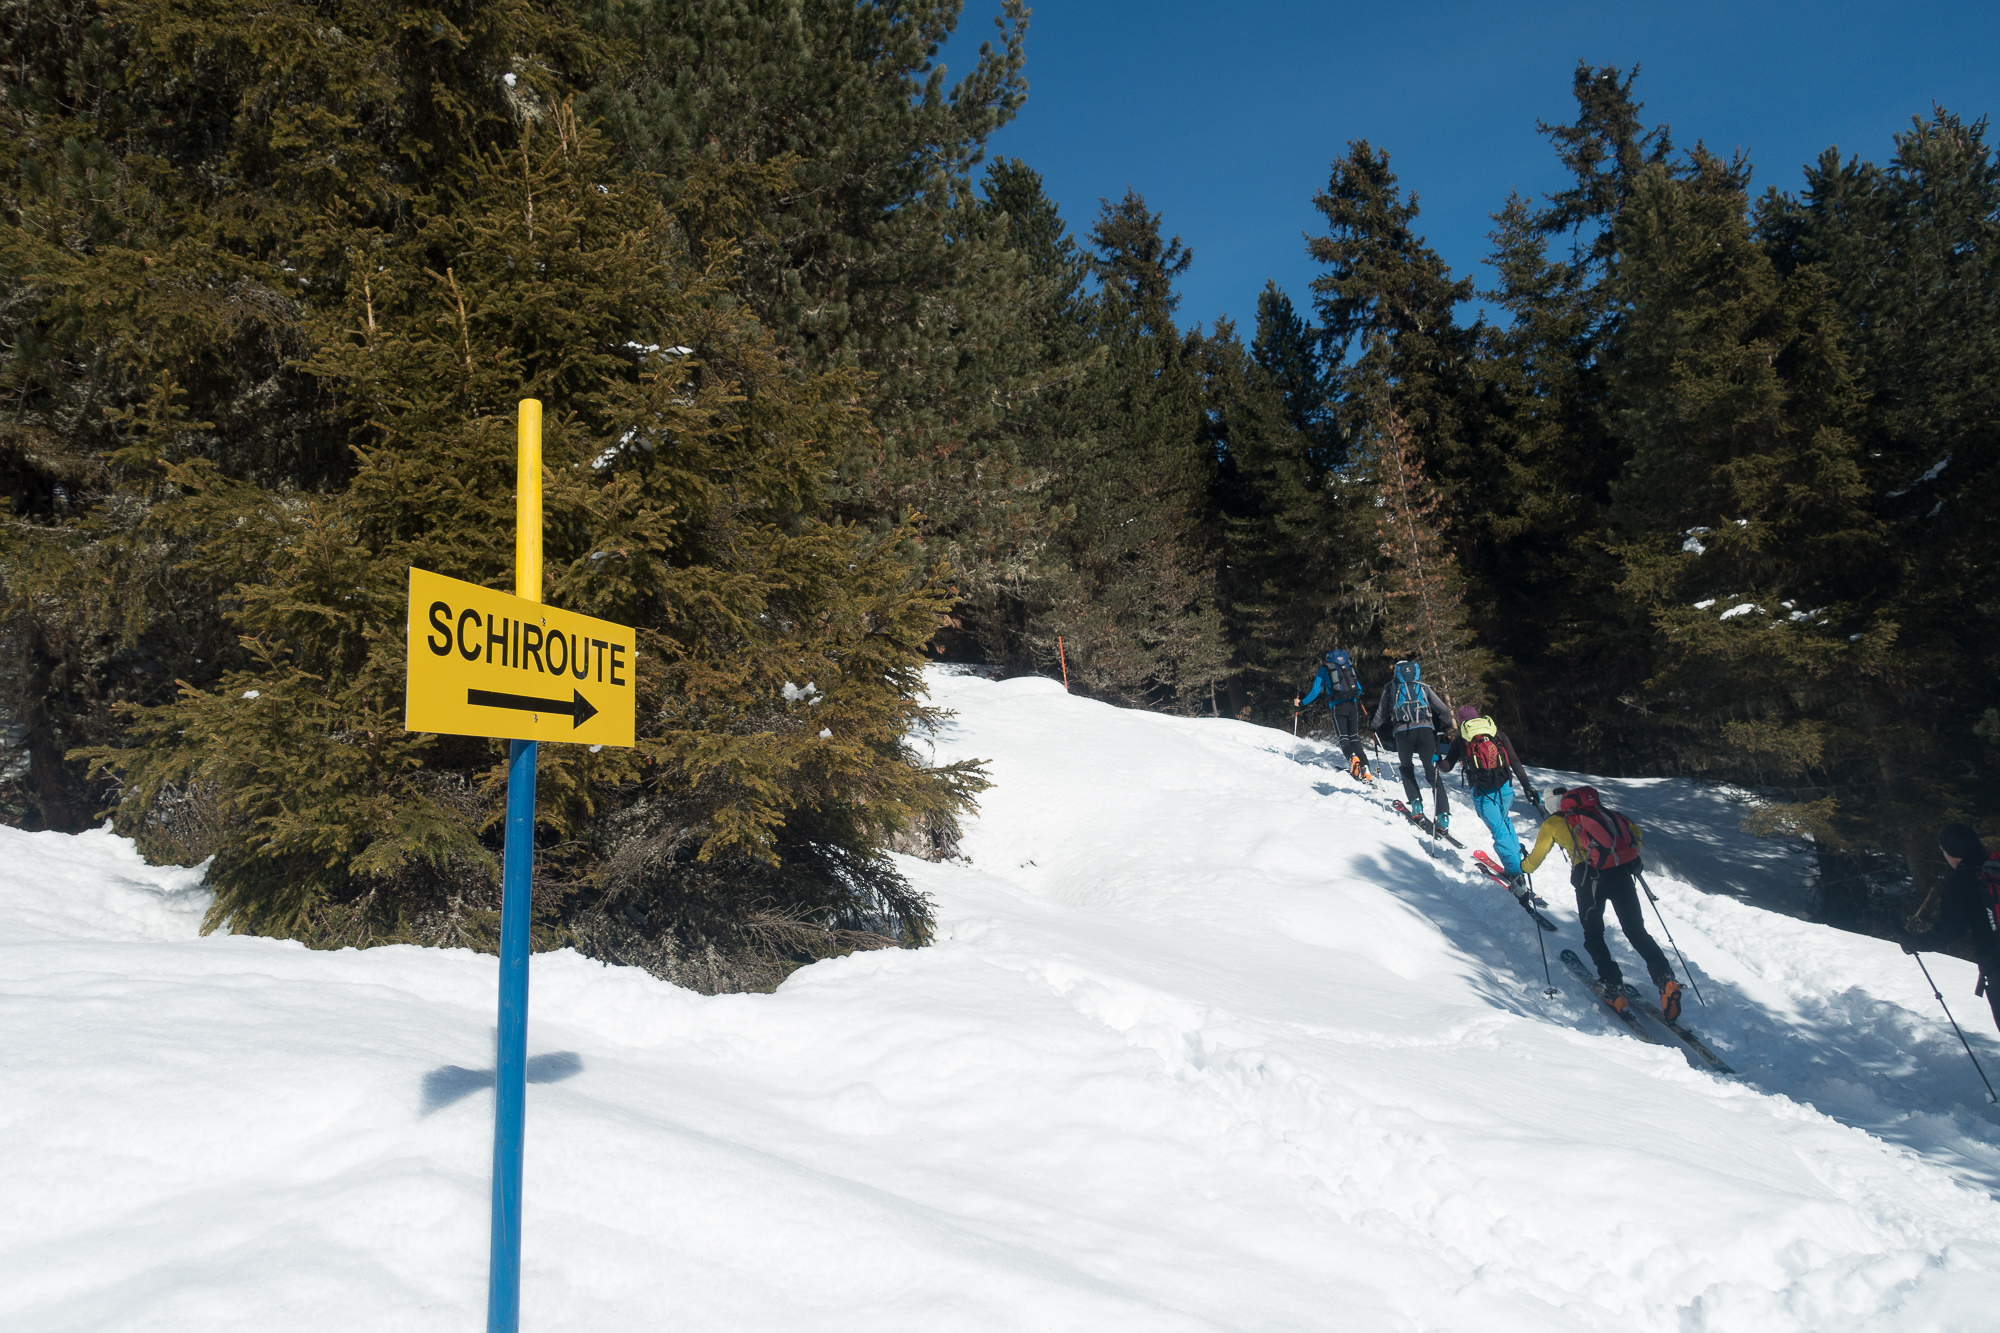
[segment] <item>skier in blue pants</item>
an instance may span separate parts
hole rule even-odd
[[[1496,855],[1504,871],[1517,889],[1523,885],[1521,845],[1509,815],[1515,794],[1510,778],[1518,778],[1527,800],[1536,804],[1539,795],[1521,768],[1514,746],[1491,719],[1469,705],[1458,708],[1456,715],[1457,729],[1440,767],[1446,773],[1462,763],[1476,812],[1492,833]]]

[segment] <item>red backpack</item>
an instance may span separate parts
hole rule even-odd
[[[1584,786],[1571,789],[1562,796],[1559,809],[1586,863],[1595,870],[1606,870],[1638,860],[1640,853],[1630,822],[1623,816],[1602,806],[1598,792],[1592,787]]]
[[[1481,716],[1465,721],[1460,729],[1465,748],[1465,762],[1468,780],[1476,791],[1489,791],[1495,789],[1508,779],[1506,754],[1498,742],[1497,727],[1489,717]]]

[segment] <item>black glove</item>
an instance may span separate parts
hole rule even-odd
[[[1898,938],[1899,947],[1905,955],[1916,955],[1920,951],[1918,942],[1906,934]]]

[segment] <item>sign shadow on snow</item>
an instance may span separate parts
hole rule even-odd
[[[427,1116],[476,1092],[492,1089],[496,1077],[492,1069],[469,1069],[454,1065],[447,1065],[428,1071],[422,1078],[422,1115]],[[525,1078],[528,1083],[551,1083],[561,1081],[582,1072],[584,1066],[580,1055],[572,1051],[558,1051],[533,1056],[526,1061]]]

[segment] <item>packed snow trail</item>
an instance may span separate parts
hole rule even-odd
[[[1830,931],[1674,880],[1665,830],[1649,877],[1712,1005],[1685,1016],[1741,1073],[1734,1081],[1699,1072],[1678,1048],[1634,1042],[1566,975],[1546,1000],[1533,924],[1457,850],[1427,856],[1414,831],[1344,773],[1338,752],[1272,729],[1116,710],[1037,681],[938,675],[933,692],[959,715],[934,738],[937,758],[986,757],[995,779],[956,864],[903,863],[939,903],[939,943],[815,964],[768,996],[702,997],[567,953],[537,956],[533,970],[523,1296],[525,1329],[1630,1330],[1986,1329],[2000,1282],[2000,1125],[1915,968],[1893,945]],[[0,832],[0,1180],[0,1327],[40,1330],[459,1330],[478,1326],[484,1306],[494,960],[404,947],[319,954],[285,942],[195,935],[204,902],[193,872],[145,868],[119,838]],[[1675,789],[1677,816],[1718,854],[1738,840],[1730,807]],[[2000,1067],[2000,1047],[1970,1000],[1970,965],[1934,960],[1980,1055]],[[1581,942],[1565,883],[1544,874],[1559,945]],[[1475,848],[1485,836],[1460,795],[1453,831]]]

